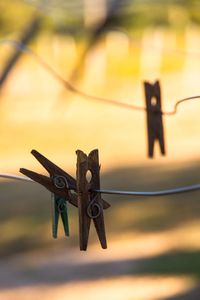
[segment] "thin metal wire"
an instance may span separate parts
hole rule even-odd
[[[27,54],[35,58],[38,63],[42,66],[60,82],[64,85],[64,87],[73,93],[74,93],[87,99],[93,100],[109,104],[128,109],[136,110],[141,111],[147,111],[147,108],[120,102],[115,100],[96,96],[90,95],[80,90],[75,87],[69,82],[67,81],[63,78],[49,65],[38,55],[28,47],[25,45],[19,42],[12,40],[6,39],[2,39],[4,40],[0,40],[0,44],[9,44],[13,46],[18,49],[18,50]],[[176,114],[178,110],[178,106],[182,103],[186,101],[197,99],[200,99],[200,95],[195,95],[197,96],[193,96],[178,100],[175,104],[174,106],[174,110],[170,112],[161,112],[162,116],[163,115],[171,116]]]
[[[81,91],[75,87],[69,82],[67,81],[63,78],[49,65],[38,55],[28,47],[25,45],[19,42],[13,40],[3,39],[5,40],[0,40],[0,44],[9,44],[13,46],[18,49],[18,50],[27,54],[31,56],[42,66],[60,82],[65,88],[74,93],[87,99],[98,101],[121,107],[128,108],[126,109],[141,110],[145,112],[146,108],[133,105],[116,101],[117,100],[108,99],[96,96],[93,96]]]
[[[121,195],[130,196],[152,196],[160,196],[176,194],[182,193],[195,191],[200,190],[200,184],[196,184],[194,185],[187,186],[171,189],[162,190],[156,191],[146,191],[148,192],[132,191],[114,190],[101,189],[99,190],[94,190],[95,192],[105,194]]]
[[[27,177],[15,175],[10,174],[6,173],[0,173],[0,178],[10,179],[17,180],[21,181],[34,182],[33,180]]]
[[[93,192],[105,194],[121,195],[128,196],[143,196],[148,197],[157,196],[161,196],[177,194],[182,193],[195,191],[200,190],[200,184],[195,184],[193,185],[180,187],[178,188],[168,189],[156,191],[132,191],[114,190],[100,189],[96,190],[92,190]],[[28,178],[29,177],[14,175],[6,173],[0,173],[0,178],[12,179],[22,181],[34,182],[34,181]]]
[[[174,106],[174,110],[170,112],[162,112],[162,115],[166,115],[170,116],[171,115],[175,115],[178,111],[178,107],[181,103],[191,100],[200,99],[200,95],[198,95],[196,96],[188,97],[180,100],[176,102]]]

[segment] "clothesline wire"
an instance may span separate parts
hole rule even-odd
[[[182,193],[195,191],[200,190],[200,184],[193,184],[195,185],[186,186],[170,189],[161,190],[157,191],[127,191],[119,190],[105,189],[91,190],[98,193],[107,194],[117,195],[132,196],[143,196],[148,197],[157,196],[161,196],[177,194]],[[20,176],[6,173],[0,173],[0,178],[4,178],[14,180],[29,182],[35,182],[29,178],[24,176]]]
[[[35,52],[25,45],[15,40],[3,39],[4,40],[0,40],[0,44],[9,44],[13,46],[18,49],[18,50],[31,56],[35,58],[36,61],[52,75],[68,90],[80,96],[90,100],[93,100],[121,107],[128,109],[136,110],[141,111],[147,111],[147,108],[141,106],[133,105],[126,103],[120,102],[113,99],[110,99],[91,95],[84,92],[80,90],[67,81],[61,76],[48,64],[37,54]],[[171,116],[176,114],[178,110],[178,106],[182,103],[191,100],[200,99],[200,95],[195,95],[197,96],[193,96],[178,100],[175,104],[174,107],[173,111],[166,112],[164,111],[159,112],[163,115]]]

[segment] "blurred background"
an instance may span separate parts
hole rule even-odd
[[[0,150],[0,171],[19,175],[19,168],[24,167],[44,174],[44,170],[29,152],[35,148],[75,177],[76,156],[75,151],[80,149],[87,153],[95,148],[99,148],[101,168],[101,187],[105,188],[144,191],[171,188],[200,182],[199,136],[200,132],[199,114],[200,110],[200,100],[189,101],[180,106],[176,115],[164,117],[167,156],[162,157],[157,146],[154,159],[147,159],[146,113],[111,105],[107,103],[84,98],[70,91],[32,56],[21,52],[5,41],[14,39],[28,46],[44,61],[63,78],[85,93],[114,100],[132,105],[144,106],[144,79],[153,82],[160,79],[164,111],[172,111],[177,100],[200,94],[200,2],[193,0],[131,0],[24,0],[0,1]],[[93,226],[91,228],[88,252],[79,252],[78,237],[78,211],[70,205],[70,238],[66,240],[60,223],[58,240],[53,240],[51,233],[51,200],[49,192],[37,184],[0,180],[0,299],[6,300],[69,299],[151,300],[200,299],[200,209],[199,192],[153,198],[139,198],[119,196],[103,196],[112,206],[105,214],[108,244],[108,250],[101,250]]]

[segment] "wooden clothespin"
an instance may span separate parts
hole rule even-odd
[[[78,207],[78,197],[76,191],[77,187],[77,183],[75,179],[71,175],[64,171],[49,160],[44,156],[37,151],[33,149],[31,152],[35,158],[39,161],[48,172],[50,176],[45,176],[29,170],[22,168],[21,167],[20,172],[33,180],[38,183],[42,185],[50,191],[52,192],[52,203],[52,229],[53,237],[56,238],[57,234],[59,215],[61,215],[62,220],[65,233],[67,237],[69,234],[68,217],[67,206],[67,202],[77,207]],[[110,206],[107,202],[103,200],[102,204],[104,209],[106,209]],[[71,192],[73,189],[74,193]]]
[[[106,236],[105,229],[103,211],[103,201],[101,197],[101,194],[94,191],[100,189],[100,170],[98,154],[98,150],[94,150],[90,152],[88,156],[83,152],[79,150],[76,151],[77,157],[77,185],[78,199],[79,221],[79,230],[80,246],[80,250],[87,250],[88,241],[91,219],[93,219],[96,231],[103,249],[107,248]],[[88,171],[91,173],[91,179],[88,183],[87,176]],[[108,207],[110,205],[107,203]]]
[[[70,190],[76,190],[76,180],[71,176],[60,168],[54,164],[41,154],[35,150],[30,151],[34,156],[43,166],[49,173],[50,177],[45,176],[29,170],[22,168],[21,167],[20,172],[27,176],[36,182],[40,183],[42,185],[52,192],[52,233],[54,238],[57,238],[57,233],[59,216],[60,214],[62,220],[65,233],[66,236],[69,236],[68,214],[67,209],[67,201],[69,201],[72,205],[77,206],[77,195],[71,193]]]
[[[144,81],[145,95],[146,101],[147,119],[148,141],[148,156],[152,158],[154,154],[154,144],[156,140],[159,142],[160,148],[162,155],[165,155],[164,131],[163,126],[162,113],[161,98],[161,94],[159,81],[157,81],[153,84],[149,84],[151,83]]]

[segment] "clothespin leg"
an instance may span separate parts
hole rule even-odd
[[[79,150],[76,151],[77,157],[77,182],[78,200],[79,222],[79,230],[80,250],[82,251],[86,251],[87,249],[89,233],[90,228],[91,220],[87,213],[87,208],[89,203],[89,199],[88,184],[86,177],[86,174],[88,170],[88,159],[86,154]]]
[[[87,212],[89,215],[93,220],[98,237],[102,248],[106,250],[107,246],[105,228],[103,210],[103,199],[101,198],[101,194],[93,192],[91,193],[90,191],[90,202],[87,209]],[[100,170],[99,159],[98,150],[96,149],[92,151],[91,151],[89,155],[88,156],[88,166],[92,174],[92,178],[90,182],[90,187],[94,189],[100,189]]]
[[[105,228],[103,214],[101,213],[102,214],[98,217],[98,221],[97,219],[93,219],[97,234],[102,248],[105,249],[107,248],[107,243],[106,239]]]
[[[63,224],[64,230],[66,236],[69,236],[69,228],[68,217],[67,204],[65,198],[63,198],[55,194],[52,194],[52,233],[54,238],[57,238],[58,224],[59,218],[60,213]]]
[[[159,140],[160,150],[162,155],[165,155],[166,151],[165,150],[164,135],[163,131],[160,135]]]
[[[86,251],[87,249],[89,234],[90,226],[91,222],[91,218],[88,217],[87,212],[87,205],[86,201],[82,201],[83,196],[86,200],[86,198],[82,195],[82,197],[79,197],[78,200],[79,219],[79,234],[80,250],[82,251]],[[87,198],[87,195],[86,196]]]
[[[149,136],[148,141],[148,156],[151,158],[153,158],[154,153],[154,149],[155,139],[151,137],[151,139]]]
[[[56,201],[57,196],[56,195],[52,193],[52,234],[53,238],[57,238],[58,225],[59,215],[59,214]]]
[[[69,225],[68,218],[68,214],[67,201],[66,203],[65,199],[62,198],[62,202],[63,200],[65,201],[62,209],[61,216],[62,221],[64,229],[65,235],[65,236],[69,237]]]

